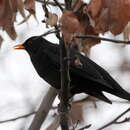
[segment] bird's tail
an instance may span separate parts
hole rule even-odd
[[[107,92],[114,95],[123,99],[125,99],[129,101],[130,101],[130,93],[126,92],[125,90],[121,88],[122,89],[118,90],[114,89],[109,91],[105,91],[103,92]],[[97,91],[89,93],[90,95],[95,97],[110,104],[112,104],[112,102],[104,95],[102,91]]]
[[[124,89],[120,88],[119,90],[114,89],[113,91],[109,92],[110,93],[123,99],[125,99],[129,101],[130,101],[130,93],[126,92]]]
[[[97,92],[93,92],[89,93],[90,95],[95,97],[110,104],[112,104],[112,102],[101,92],[103,91],[99,91]]]

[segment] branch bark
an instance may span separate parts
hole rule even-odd
[[[32,122],[28,130],[40,130],[41,125],[42,125],[46,118],[50,109],[51,109],[52,105],[53,102],[57,94],[57,90],[51,87],[50,87],[48,91],[48,92],[43,99],[41,104]]]
[[[66,57],[68,57],[67,51],[68,51],[62,38],[60,41],[60,58],[61,74],[61,83],[60,98],[60,122],[62,130],[69,130],[68,122],[69,118],[68,109],[68,97],[70,84],[69,71],[69,61],[64,59],[66,59]]]
[[[5,123],[11,122],[14,121],[21,119],[26,118],[35,114],[37,113],[35,111],[21,116],[19,116],[14,118],[1,121],[0,120],[0,124]]]

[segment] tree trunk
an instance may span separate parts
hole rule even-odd
[[[50,109],[51,109],[52,105],[53,102],[57,94],[57,90],[51,87],[50,87],[47,93],[43,98],[42,102],[33,120],[28,130],[40,130],[41,125],[42,125],[46,118]]]

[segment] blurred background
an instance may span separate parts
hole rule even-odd
[[[44,18],[44,13],[40,3],[37,3],[36,5],[37,17],[37,21],[33,16],[25,23],[18,26],[18,21],[15,25],[17,30],[18,36],[16,40],[12,41],[5,32],[1,31],[0,33],[5,40],[1,45],[0,54],[0,115],[0,121],[6,120],[10,119],[33,112],[38,108],[41,101],[50,86],[44,80],[39,77],[31,63],[30,59],[27,53],[23,50],[18,51],[13,49],[13,46],[17,44],[22,43],[29,37],[42,34],[47,31],[45,24],[41,23]],[[113,101],[112,105],[97,100],[92,98],[93,97],[88,98],[84,101],[78,102],[71,106],[76,109],[72,110],[72,115],[74,119],[79,121],[77,128],[79,128],[88,124],[93,124],[88,130],[95,130],[113,119],[122,112],[126,110],[130,106],[129,102],[119,98],[113,96],[109,94],[105,94]],[[130,53],[130,45],[125,46],[121,44],[119,45],[112,43],[103,41],[99,44],[95,46],[91,49],[90,58],[109,72],[120,84],[124,89],[130,92],[130,61],[129,57]],[[29,126],[33,117],[33,115],[26,118],[23,118],[12,122],[0,123],[0,130],[26,130]],[[44,125],[41,129],[44,130],[52,130],[48,127],[55,122],[57,115],[57,111],[55,108],[59,102],[57,97],[53,106],[54,107],[50,112]],[[122,129],[126,130],[130,130],[130,123],[125,123],[117,125],[112,125],[104,130],[122,130]],[[54,35],[50,35],[45,38],[55,43],[59,42]],[[103,36],[114,39],[122,39],[122,35],[120,35],[115,37],[109,33]],[[74,99],[79,100],[85,97],[87,95],[81,94],[74,96]],[[22,17],[18,14],[17,18],[20,23]],[[53,12],[58,12],[58,8],[50,10]],[[128,118],[130,115],[130,113],[126,113]],[[77,118],[75,115],[76,112]]]

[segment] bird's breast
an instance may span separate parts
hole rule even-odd
[[[31,58],[31,59],[35,69],[40,76],[42,78],[53,87],[59,89],[60,87],[60,75],[59,66],[53,63],[52,62],[49,58],[48,56],[44,55],[43,57],[43,54],[40,58],[40,56],[37,58],[33,58],[35,57]]]

